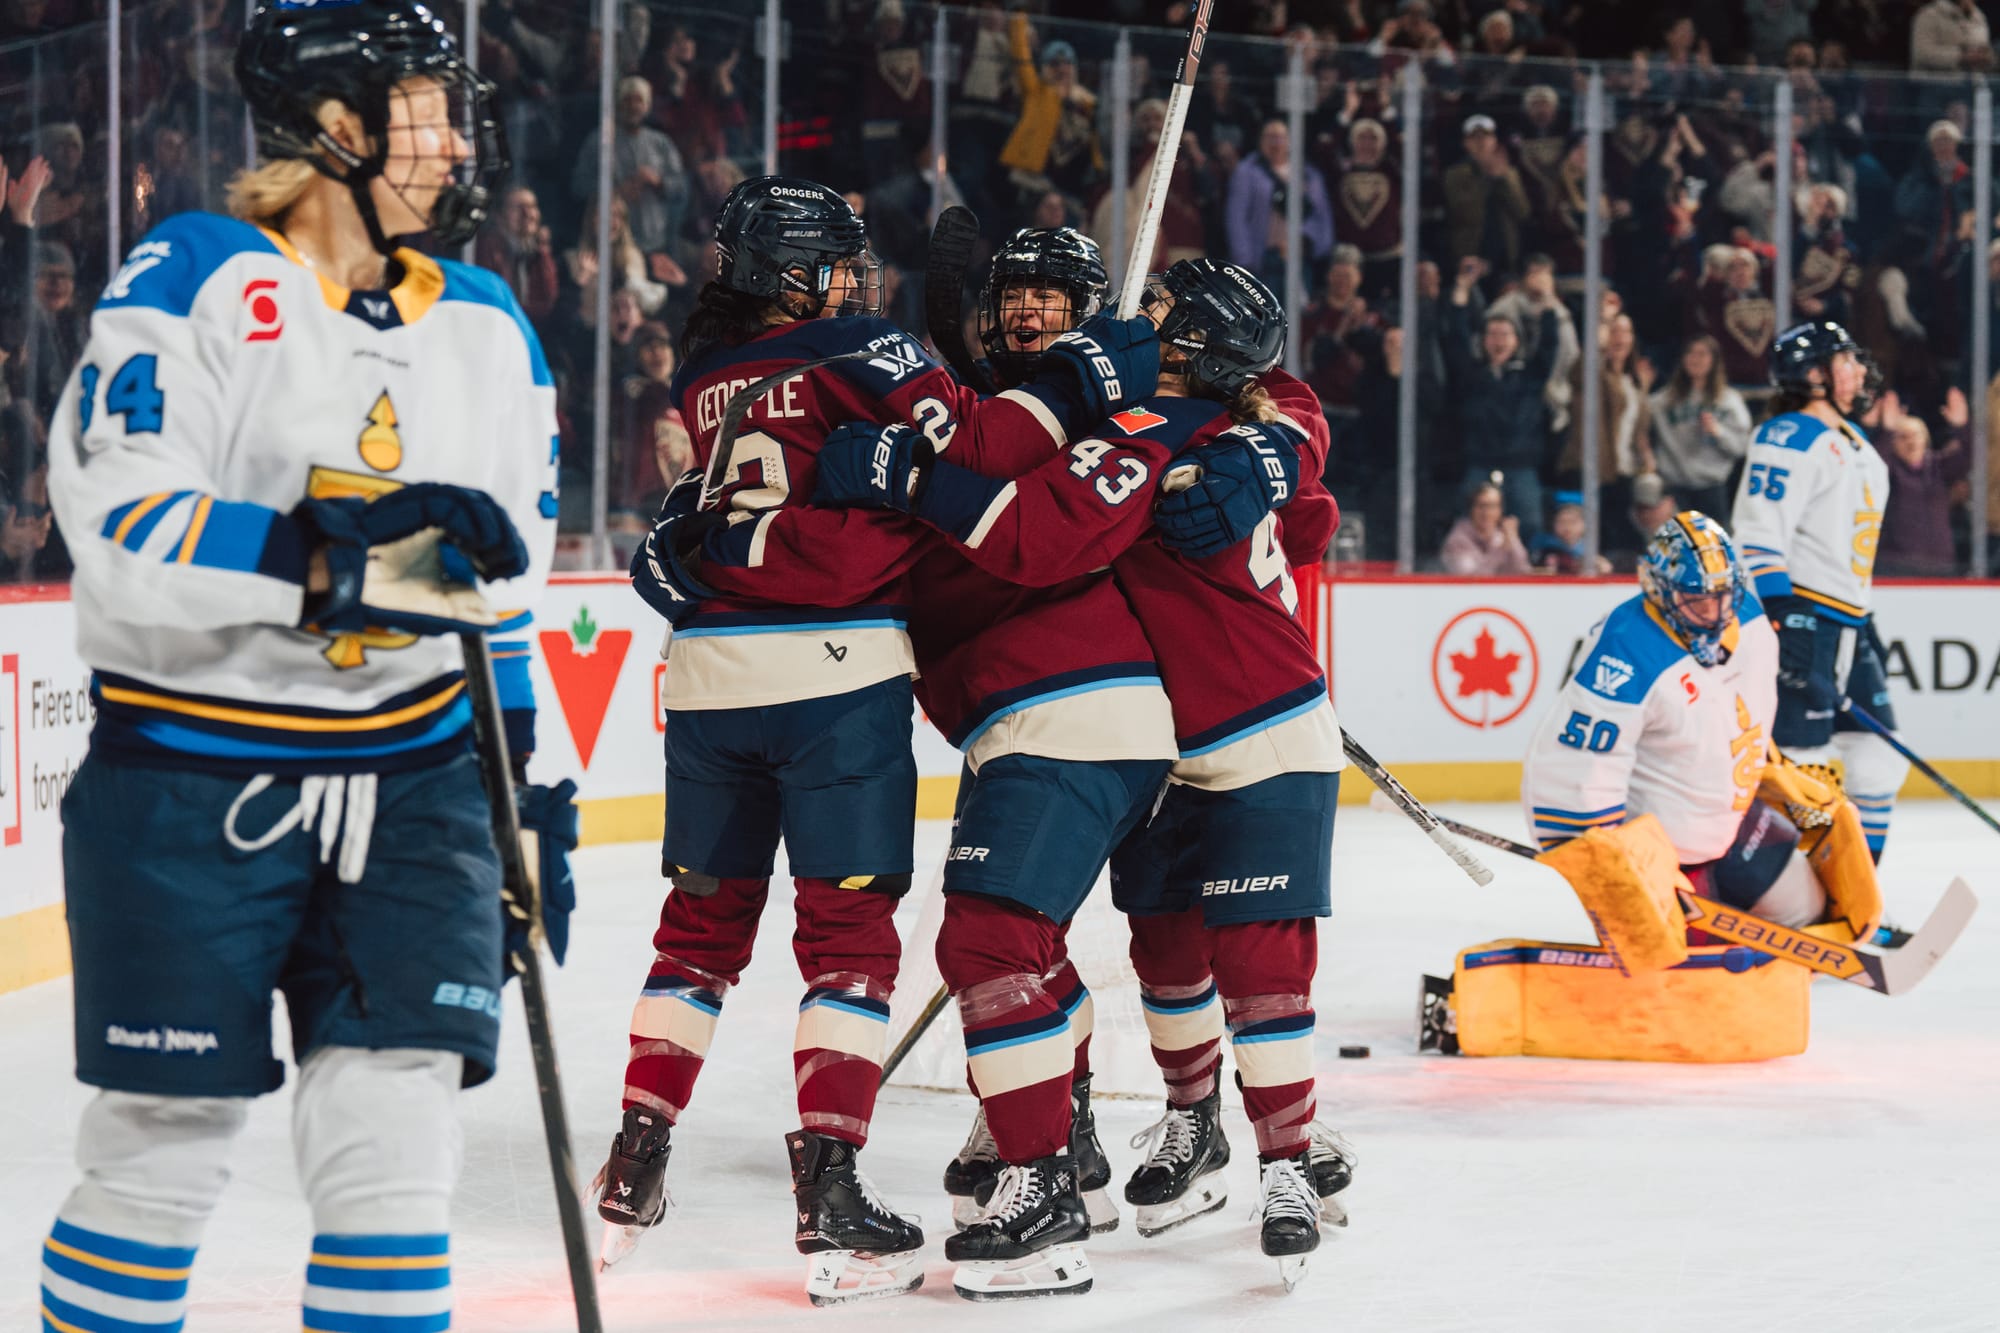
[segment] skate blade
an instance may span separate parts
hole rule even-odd
[[[955,1228],[962,1231],[969,1227],[981,1217],[985,1210],[973,1195],[951,1196],[952,1204],[952,1218]]]
[[[1335,1195],[1319,1197],[1319,1217],[1322,1222],[1333,1226],[1346,1227],[1349,1223],[1349,1216]]]
[[[924,1280],[923,1264],[918,1249],[890,1254],[876,1255],[850,1251],[827,1251],[813,1256],[806,1283],[806,1291],[811,1304],[821,1307],[894,1296],[916,1289]]]
[[[1115,1203],[1106,1188],[1085,1191],[1082,1196],[1092,1234],[1105,1234],[1116,1230],[1119,1226],[1121,1218]]]
[[[1197,1179],[1180,1198],[1165,1204],[1136,1206],[1134,1225],[1142,1237],[1156,1236],[1203,1215],[1222,1209],[1227,1203],[1226,1184],[1218,1170]]]
[[[967,1262],[959,1265],[954,1274],[954,1288],[961,1297],[976,1302],[1086,1294],[1093,1286],[1093,1275],[1088,1259],[1078,1244],[1056,1245],[1016,1260]]]
[[[597,1271],[603,1273],[632,1253],[647,1227],[606,1222],[603,1228]]]
[[[1286,1293],[1291,1293],[1305,1277],[1309,1254],[1277,1257],[1279,1274]]]

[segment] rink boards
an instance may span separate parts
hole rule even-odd
[[[1518,794],[1521,754],[1544,708],[1574,664],[1589,626],[1634,590],[1630,579],[1461,582],[1442,578],[1321,581],[1309,574],[1299,580],[1303,616],[1312,628],[1344,726],[1425,800],[1514,800]],[[667,670],[660,623],[619,575],[557,575],[530,634],[540,720],[531,777],[578,779],[588,842],[644,840],[660,832],[661,692]],[[86,748],[91,720],[87,672],[74,653],[74,619],[66,588],[0,588],[0,994],[68,970],[61,911],[59,799]],[[1979,796],[2000,794],[2000,586],[1909,581],[1879,586],[1878,605],[1902,735],[1952,779]],[[917,726],[921,817],[948,818],[960,759],[928,726]],[[1906,795],[1936,796],[1927,780],[1912,776]],[[1365,783],[1345,783],[1343,800],[1366,800]]]

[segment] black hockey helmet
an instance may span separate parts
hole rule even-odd
[[[718,281],[727,288],[776,301],[796,318],[818,314],[831,289],[835,267],[858,262],[857,284],[837,312],[876,314],[881,310],[881,269],[869,250],[865,224],[848,202],[831,188],[803,178],[761,176],[744,180],[732,189],[718,210],[713,235],[718,248]]]
[[[1830,388],[1829,367],[1834,357],[1843,352],[1854,352],[1866,372],[1866,379],[1848,414],[1857,417],[1868,411],[1883,382],[1871,356],[1840,323],[1829,320],[1814,320],[1794,326],[1777,335],[1769,354],[1771,381],[1778,388],[1810,399],[1826,394]],[[1815,369],[1821,370],[1822,382],[1814,384],[1808,373]]]
[[[1257,376],[1273,368],[1284,352],[1288,320],[1277,297],[1265,283],[1243,268],[1205,258],[1177,261],[1149,287],[1148,306],[1163,292],[1175,301],[1159,329],[1159,341],[1187,358],[1190,387],[1197,392],[1232,400]]]
[[[1040,354],[1010,348],[1001,310],[1002,295],[1009,286],[1036,284],[1065,290],[1070,301],[1069,324],[1046,330],[1053,335],[1065,332],[1101,310],[1108,290],[1108,276],[1098,244],[1073,227],[1018,229],[1002,246],[991,262],[978,311],[978,333],[985,351],[999,379],[1018,384],[1030,378]]]
[[[474,72],[440,19],[417,0],[277,0],[259,7],[237,45],[236,76],[250,108],[260,152],[268,157],[302,159],[351,188],[378,250],[389,250],[368,192],[368,182],[388,167],[391,101],[400,82],[419,75],[433,79],[447,96],[450,124],[468,150],[428,211],[429,230],[445,245],[464,244],[484,220],[509,166],[504,134],[494,107],[494,85]],[[361,157],[324,130],[317,115],[326,100],[336,99],[358,114],[373,146],[370,156]]]

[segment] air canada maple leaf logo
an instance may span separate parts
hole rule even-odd
[[[559,704],[581,765],[588,770],[621,670],[632,639],[632,630],[601,630],[585,605],[567,629],[541,631],[538,636]]]
[[[1448,623],[1433,647],[1432,676],[1438,697],[1450,715],[1469,726],[1483,729],[1505,725],[1520,716],[1530,702],[1539,678],[1539,659],[1532,637],[1520,621],[1505,611],[1483,607],[1461,613]]]

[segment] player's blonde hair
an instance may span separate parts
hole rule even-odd
[[[1229,404],[1232,420],[1239,424],[1250,422],[1267,423],[1277,420],[1281,415],[1274,401],[1264,387],[1253,380],[1245,386]]]
[[[250,223],[275,223],[299,200],[319,172],[310,160],[300,158],[276,158],[236,173],[226,186],[226,207],[231,216]],[[329,128],[347,108],[338,99],[326,98],[315,110],[316,119]]]

